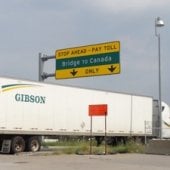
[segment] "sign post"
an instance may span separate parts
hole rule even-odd
[[[91,122],[90,125],[90,154],[92,154],[92,128],[93,122],[92,117],[95,116],[105,116],[105,154],[107,154],[107,146],[106,142],[107,134],[107,118],[106,120],[107,112],[107,104],[98,104],[96,105],[89,105],[89,116],[91,117],[90,122]]]
[[[56,67],[55,78],[58,79],[64,79],[73,78],[84,77],[95,76],[106,75],[119,74],[120,72],[120,42],[118,41],[112,41],[114,42],[110,42],[104,43],[78,47],[56,50],[55,56],[56,58]]]

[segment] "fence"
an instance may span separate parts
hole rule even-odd
[[[144,123],[145,133],[145,144],[147,144],[148,139],[153,138],[166,138],[166,139],[170,138],[170,126],[169,126],[164,122],[162,122],[162,129],[160,126],[158,121],[154,122],[149,121],[145,121]]]

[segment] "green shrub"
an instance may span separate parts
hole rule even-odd
[[[74,140],[76,141],[70,140],[72,141],[67,141],[61,142],[63,141],[57,142],[45,143],[42,145],[47,147],[50,146],[56,146],[56,147],[54,154],[89,154],[90,152],[90,142],[86,140]],[[126,143],[128,144],[121,144],[117,146],[107,146],[106,150],[108,154],[125,153],[144,153],[144,150],[145,146],[138,142],[130,141]],[[104,143],[98,147],[97,148],[96,143],[94,140],[92,143],[92,154],[105,154],[105,147]],[[60,146],[60,147],[57,147],[58,146]],[[62,148],[61,146],[63,146]]]

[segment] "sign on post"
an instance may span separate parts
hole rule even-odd
[[[101,104],[97,105],[89,105],[89,116],[106,116],[107,114],[107,104]]]
[[[91,135],[90,142],[90,154],[92,154],[92,134],[93,124],[92,117],[95,116],[105,116],[105,154],[107,154],[107,147],[106,143],[107,131],[107,124],[106,120],[107,112],[108,109],[107,104],[98,104],[96,105],[89,105],[89,116],[91,117],[90,124],[90,137]]]
[[[55,57],[56,55],[56,71],[55,75],[56,79],[64,79],[71,78],[86,77],[93,76],[106,75],[119,74],[120,72],[120,42],[118,41],[112,41],[114,42],[110,42],[92,45],[69,48],[64,49],[56,50]]]

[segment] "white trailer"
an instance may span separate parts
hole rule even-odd
[[[90,118],[88,114],[88,109],[89,105],[98,104],[107,104],[108,108],[107,123],[107,136],[113,137],[120,136],[141,136],[148,135],[152,136],[153,102],[152,97],[141,96],[103,91],[71,87],[59,85],[52,85],[48,84],[0,77],[0,145],[3,151],[3,146],[8,144],[12,147],[7,151],[14,153],[23,151],[26,149],[29,151],[38,151],[41,145],[40,138],[41,136],[58,135],[90,136]],[[93,116],[93,136],[105,136],[105,118],[102,116]],[[149,130],[146,130],[146,125],[149,127]]]

